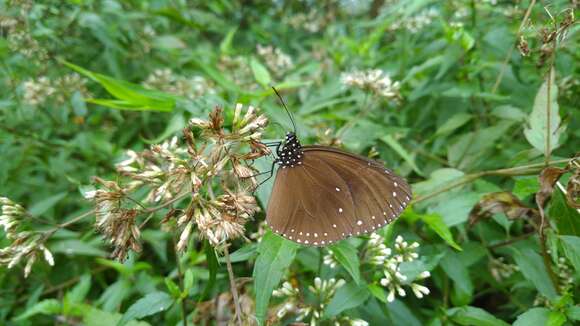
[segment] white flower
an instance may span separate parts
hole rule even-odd
[[[334,256],[333,250],[327,249],[327,254],[323,256],[323,264],[327,265],[331,268],[335,268],[338,264],[338,262]]]
[[[343,73],[341,76],[341,81],[344,85],[363,89],[364,90],[368,90],[380,96],[395,99],[399,97],[399,91],[400,83],[392,81],[389,75],[385,74],[382,70],[378,69],[362,71],[355,71],[351,73]]]
[[[424,286],[414,283],[412,283],[411,286],[412,290],[416,297],[420,299],[423,298],[424,295],[428,295],[430,292],[428,288]]]

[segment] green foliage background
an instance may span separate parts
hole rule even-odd
[[[483,172],[545,162],[544,152],[523,134],[539,132],[544,116],[536,98],[552,62],[541,63],[541,30],[553,26],[548,11],[560,22],[566,9],[577,10],[571,1],[536,3],[522,32],[533,52],[525,58],[514,47],[521,21],[531,1],[361,1],[74,1],[39,1],[25,8],[26,1],[0,1],[0,20],[13,16],[25,22],[16,32],[0,26],[0,194],[26,206],[34,216],[51,223],[61,223],[91,209],[80,193],[93,176],[116,179],[114,165],[127,149],[139,150],[177,134],[190,117],[204,117],[217,104],[230,112],[236,101],[261,107],[272,122],[266,138],[277,139],[292,126],[268,87],[275,84],[282,92],[297,121],[302,143],[315,143],[328,127],[336,133],[353,121],[342,137],[343,148],[366,155],[372,147],[391,168],[411,181],[415,195],[421,199],[384,233],[391,244],[396,233],[421,243],[421,260],[433,275],[427,282],[432,294],[421,300],[408,296],[387,304],[360,279],[359,286],[338,293],[329,313],[366,319],[371,325],[429,324],[494,325],[571,325],[580,320],[577,283],[580,269],[580,213],[569,206],[558,188],[546,209],[551,226],[547,231],[552,268],[559,273],[558,258],[563,256],[572,268],[574,282],[564,287],[553,286],[540,253],[540,240],[523,219],[510,220],[501,212],[468,228],[468,214],[486,193],[510,191],[528,207],[536,207],[533,194],[539,190],[539,165],[521,175]],[[144,251],[122,263],[106,260],[108,249],[92,229],[92,217],[58,231],[47,243],[56,258],[54,268],[38,261],[29,277],[24,280],[20,267],[0,267],[0,325],[113,325],[122,318],[132,324],[178,324],[181,320],[179,300],[186,300],[190,320],[203,312],[198,301],[230,292],[225,264],[200,244],[192,245],[181,260],[185,275],[185,291],[176,286],[176,267],[170,235],[155,226],[143,231]],[[262,280],[261,270],[309,283],[315,277],[360,278],[358,259],[345,258],[338,270],[318,269],[321,250],[296,247],[268,233],[258,250],[256,243],[233,242],[235,276],[252,278],[243,292],[256,300],[256,316],[265,318],[272,288],[279,287],[279,279]],[[564,162],[580,149],[578,25],[573,25],[555,52],[554,108],[562,121],[550,160]],[[380,68],[401,84],[399,104],[340,84],[341,73]],[[194,98],[138,88],[153,71],[166,68],[181,76],[202,76],[212,83],[206,92]],[[53,94],[34,106],[24,101],[25,81],[45,76],[52,81],[75,70],[89,80],[86,92],[59,90],[64,100]],[[274,71],[256,52],[257,44],[277,46],[292,57],[294,65],[289,71]],[[499,257],[520,268],[501,282],[491,276],[490,263]],[[431,23],[413,33],[404,25],[429,7],[437,12]],[[239,57],[248,72],[246,80],[219,66],[221,57]],[[319,23],[319,31],[308,31],[305,23],[291,26],[292,17],[313,12],[306,21]],[[12,33],[22,33],[35,41],[17,49]],[[258,192],[262,205],[267,201],[269,184]],[[262,213],[248,227],[247,235],[257,230]],[[340,305],[340,296],[355,298],[357,304]],[[0,230],[0,248],[10,245]],[[355,118],[367,105],[370,112],[361,119]],[[208,297],[201,298],[207,284],[211,284]],[[450,190],[444,188],[458,181],[461,185]],[[348,243],[354,247],[361,242],[355,238]],[[503,61],[509,53],[506,69],[502,72]],[[41,231],[46,225],[32,221]],[[529,114],[540,109],[539,118]],[[34,52],[25,56],[23,48]]]

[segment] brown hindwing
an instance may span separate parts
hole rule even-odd
[[[274,232],[288,239],[304,245],[324,246],[349,237],[373,232],[391,222],[400,215],[411,199],[411,188],[405,180],[375,161],[334,148],[322,146],[305,146],[303,164],[290,168],[278,169],[267,211],[267,222]]]

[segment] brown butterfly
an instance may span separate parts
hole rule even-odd
[[[393,221],[401,214],[412,198],[411,188],[405,179],[395,174],[376,161],[328,146],[302,146],[296,136],[295,132],[288,132],[284,142],[275,143],[277,157],[273,163],[279,166],[268,205],[266,222],[274,232],[289,240],[305,245],[314,246],[325,246],[349,237],[373,232]],[[278,92],[274,89],[286,110],[287,109]]]

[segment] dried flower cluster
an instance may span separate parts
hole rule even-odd
[[[250,106],[244,111],[243,104],[237,104],[230,130],[225,129],[222,109],[216,107],[210,114],[209,120],[194,118],[182,132],[186,143],[180,146],[176,137],[160,145],[155,145],[143,152],[127,151],[128,158],[117,165],[117,171],[128,179],[124,188],[115,182],[96,179],[104,188],[87,193],[86,197],[95,202],[97,215],[96,226],[115,248],[113,256],[118,259],[124,259],[129,249],[140,251],[139,241],[140,233],[137,221],[138,216],[151,214],[157,208],[147,208],[137,199],[131,197],[133,193],[141,193],[143,202],[159,204],[161,208],[168,207],[186,197],[191,198],[185,209],[175,209],[164,218],[165,223],[176,215],[176,224],[181,230],[176,249],[183,250],[187,246],[196,226],[201,236],[209,240],[212,245],[218,246],[229,240],[243,236],[246,222],[260,209],[250,191],[256,184],[252,177],[256,172],[251,166],[251,161],[270,152],[260,141],[262,132],[268,121],[256,108]]]
[[[284,18],[284,22],[289,25],[296,29],[304,30],[311,33],[315,33],[321,30],[326,24],[326,20],[324,16],[320,14],[316,9],[312,8],[306,13],[300,13],[289,16]]]
[[[194,99],[208,93],[213,93],[213,85],[203,77],[199,76],[186,77],[173,74],[175,73],[170,69],[166,68],[164,69],[158,69],[152,72],[143,83],[143,86],[151,89],[155,89],[184,97],[190,99]]]
[[[274,297],[283,298],[285,301],[276,308],[276,318],[281,319],[290,314],[294,314],[297,321],[308,321],[308,324],[312,326],[318,325],[326,306],[334,296],[337,290],[345,284],[345,280],[339,279],[337,280],[333,278],[326,280],[316,277],[313,285],[308,286],[308,290],[317,300],[309,304],[304,303],[299,289],[293,286],[288,282],[284,282],[281,288],[274,290],[272,294]],[[348,317],[340,317],[340,316],[330,321],[336,325],[368,326],[366,321],[359,319],[352,319]]]
[[[49,265],[54,266],[54,259],[52,254],[45,246],[46,236],[40,233],[22,230],[26,218],[30,217],[30,214],[20,205],[5,197],[0,197],[0,225],[3,227],[8,239],[12,241],[8,247],[0,249],[0,265],[5,265],[8,269],[12,268],[24,260],[26,261],[24,272],[25,278],[29,275],[32,267],[39,256],[42,256]]]
[[[31,79],[23,83],[23,99],[26,104],[37,106],[49,103],[62,104],[69,100],[75,93],[79,93],[83,97],[90,97],[89,93],[85,85],[87,80],[75,73],[73,73],[53,79],[43,76],[35,79]]]
[[[33,62],[40,63],[48,60],[48,53],[33,36],[30,30],[30,25],[27,21],[26,17],[30,14],[33,5],[33,1],[25,0],[13,0],[7,2],[4,12],[0,16],[0,34],[6,35],[7,43],[10,50],[23,56]]]
[[[389,99],[396,99],[400,98],[399,88],[401,84],[397,81],[392,81],[389,75],[385,74],[381,69],[373,69],[373,70],[361,71],[356,71],[349,73],[343,73],[341,76],[341,80],[344,85],[361,89]]]
[[[227,73],[228,77],[237,85],[246,89],[252,90],[256,90],[258,87],[258,85],[255,81],[252,71],[248,63],[247,58],[240,56],[221,56],[217,65],[218,69],[222,72]]]
[[[278,76],[282,76],[287,71],[292,68],[293,64],[292,58],[280,49],[272,46],[271,45],[265,46],[258,44],[256,49],[259,56],[263,58],[267,66],[272,72]]]
[[[393,30],[405,29],[412,33],[417,33],[427,26],[431,24],[435,18],[439,16],[439,11],[433,8],[430,8],[423,11],[416,15],[396,22],[391,25],[390,29]]]

